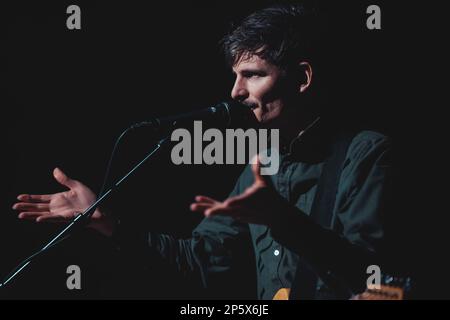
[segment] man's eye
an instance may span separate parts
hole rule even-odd
[[[263,75],[259,73],[247,73],[243,75],[245,76],[243,77],[250,78],[256,77],[260,77]]]

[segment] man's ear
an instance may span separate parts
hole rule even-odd
[[[300,85],[300,87],[299,89],[301,93],[305,92],[309,87],[311,85],[313,72],[312,69],[312,68],[309,62],[300,62],[299,64],[300,74],[304,75],[304,77]]]

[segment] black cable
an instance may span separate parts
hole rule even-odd
[[[123,137],[131,130],[134,129],[134,125],[124,130],[119,136],[116,140],[112,151],[108,162],[104,177],[102,186],[98,195],[98,198],[102,196],[105,190],[108,180],[113,160],[118,146]]]
[[[118,146],[123,137],[130,131],[147,125],[151,123],[149,122],[141,122],[132,125],[126,129],[120,134],[116,140],[112,151],[109,159],[104,177],[102,186],[98,195],[98,198],[102,196],[106,188],[107,183],[109,179],[109,176],[112,165],[113,160]]]
[[[102,186],[97,199],[101,197],[105,190],[108,180],[113,160],[117,150],[118,145],[122,139],[128,132],[132,130],[146,125],[146,122],[142,122],[133,125],[124,130],[118,137],[116,140],[108,162]],[[25,259],[12,271],[4,278],[5,280],[0,283],[0,287],[6,285],[14,276],[28,265],[34,257],[44,252],[65,240],[73,234],[68,234],[63,238],[49,245],[42,248],[31,255]]]

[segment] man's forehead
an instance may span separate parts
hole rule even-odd
[[[254,54],[244,54],[246,55],[241,55],[241,56],[233,66],[232,69],[234,73],[247,69],[253,69],[268,68],[270,65],[267,61]]]

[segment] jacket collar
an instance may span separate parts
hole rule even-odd
[[[293,160],[303,162],[310,162],[315,163],[324,161],[324,160],[328,153],[331,134],[331,125],[323,117],[317,117],[314,121],[298,134],[297,137],[288,143],[285,141],[280,141],[280,152]]]

